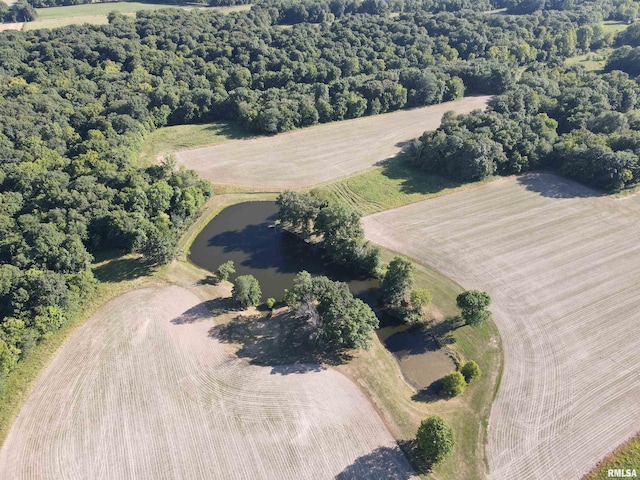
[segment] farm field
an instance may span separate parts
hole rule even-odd
[[[313,185],[349,175],[396,155],[404,143],[420,135],[426,130],[435,129],[440,125],[441,117],[446,111],[453,110],[459,113],[466,113],[479,108],[485,108],[489,96],[477,96],[432,106],[322,125],[274,136],[232,141],[215,146],[182,151],[176,154],[179,163],[198,172],[203,177],[215,184],[227,184],[268,187],[299,187]]]
[[[169,8],[194,9],[190,6],[185,7],[176,5],[133,2],[115,2],[113,3],[99,3],[57,7],[40,8],[36,9],[38,15],[35,21],[24,23],[23,30],[31,30],[43,28],[55,28],[77,24],[107,24],[108,13],[115,11],[127,15],[132,15],[139,11]],[[224,13],[229,13],[235,11],[241,11],[250,9],[250,5],[227,7],[209,7]]]
[[[489,479],[580,478],[618,445],[640,430],[640,386],[637,325],[640,320],[640,298],[636,273],[640,266],[640,247],[637,241],[640,231],[638,202],[601,197],[591,190],[555,176],[544,174],[532,174],[500,180],[476,188],[364,217],[367,239],[431,265],[468,288],[485,289],[493,298],[492,310],[504,345],[505,361],[501,384],[491,412],[488,439]]]
[[[365,395],[341,373],[313,365],[299,365],[292,367],[258,367],[234,358],[226,347],[217,340],[209,312],[215,299],[206,304],[192,291],[177,285],[159,285],[130,292],[110,302],[76,331],[41,376],[0,451],[0,478],[40,479],[143,478],[327,478],[358,479],[366,473],[380,479],[410,479],[412,470]]]

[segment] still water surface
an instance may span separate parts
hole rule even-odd
[[[377,332],[381,341],[397,359],[406,379],[417,389],[425,388],[455,368],[452,360],[418,329],[409,327],[388,316],[381,315],[376,305],[376,291],[379,283],[377,279],[356,278],[349,272],[326,268],[319,248],[308,245],[298,237],[275,226],[278,210],[275,202],[247,202],[228,207],[215,217],[196,238],[191,247],[189,260],[198,266],[212,272],[221,264],[231,259],[235,264],[236,272],[231,278],[241,275],[251,274],[257,278],[260,284],[264,299],[271,297],[281,300],[285,289],[290,287],[295,276],[300,270],[306,270],[313,275],[325,275],[332,279],[346,282],[354,295],[369,304],[379,316],[381,325]]]

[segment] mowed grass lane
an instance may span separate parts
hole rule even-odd
[[[197,171],[200,175],[215,184],[228,184],[257,187],[299,187],[313,185],[349,175],[396,155],[405,143],[429,130],[439,127],[443,113],[451,110],[461,113],[467,113],[475,109],[485,109],[489,96],[476,96],[437,105],[321,125],[273,136],[233,141],[214,146],[183,151],[176,154],[179,164]]]
[[[503,179],[476,188],[364,217],[366,238],[433,266],[466,287],[487,290],[493,298],[492,310],[503,341],[505,356],[503,377],[489,420],[488,456],[491,479],[580,478],[615,447],[640,430],[640,336],[637,329],[640,322],[640,214],[638,202],[601,197],[589,189],[552,175],[531,174],[516,178]]]
[[[0,479],[182,479],[283,479],[358,478],[411,479],[411,468],[365,395],[341,373],[311,365],[259,367],[233,357],[216,338],[208,308],[194,293],[180,286],[160,286],[133,291],[113,300],[76,330],[39,379],[14,424],[0,452]]]

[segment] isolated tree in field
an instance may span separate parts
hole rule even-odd
[[[386,305],[394,307],[400,306],[406,299],[409,295],[413,282],[413,278],[414,266],[411,261],[404,257],[398,256],[393,259],[389,264],[385,275],[380,285],[379,291],[382,302]]]
[[[222,263],[217,269],[215,273],[218,279],[222,281],[227,281],[230,275],[236,272],[233,260],[232,262],[230,259],[229,261]]]
[[[470,360],[463,365],[460,371],[464,377],[467,384],[470,384],[472,381],[481,376],[481,372],[480,368],[476,362],[472,360]]]
[[[455,371],[443,377],[442,382],[442,393],[447,396],[453,397],[464,393],[466,387],[466,383],[465,378],[461,372]]]
[[[232,298],[238,302],[244,308],[259,305],[262,293],[257,279],[251,275],[244,275],[238,277],[235,279],[232,291]]]
[[[455,444],[455,440],[453,431],[440,416],[432,416],[423,420],[417,432],[416,439],[416,448],[420,456],[431,465],[437,465],[443,461],[452,454]]]
[[[477,325],[486,320],[491,319],[491,312],[485,309],[491,304],[491,298],[487,293],[476,290],[469,290],[458,295],[456,299],[457,306],[461,309],[463,318],[468,325]]]

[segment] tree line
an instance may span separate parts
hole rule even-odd
[[[542,168],[551,170],[607,192],[615,192],[635,184],[640,178],[640,111],[640,89],[638,83],[625,72],[615,70],[602,75],[586,72],[580,68],[559,66],[524,72],[517,85],[491,100],[488,111],[462,115],[448,114],[444,116],[442,124],[436,131],[426,132],[409,146],[410,162],[417,168],[462,182],[481,180],[491,175],[508,175]]]

